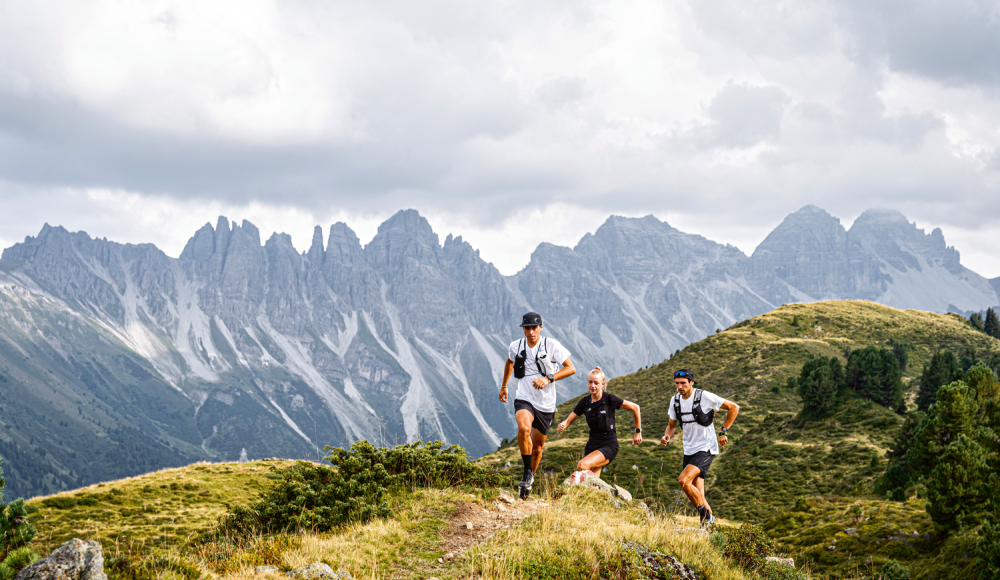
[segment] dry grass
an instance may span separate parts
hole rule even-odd
[[[637,503],[618,508],[602,493],[584,488],[576,488],[552,503],[552,507],[526,520],[519,526],[497,534],[494,540],[472,550],[454,566],[455,577],[480,575],[483,579],[505,580],[524,577],[524,562],[551,562],[551,577],[581,575],[588,578],[588,572],[596,570],[601,562],[611,559],[619,552],[622,540],[631,540],[672,555],[688,565],[704,570],[712,580],[742,580],[747,576],[724,559],[709,543],[708,534],[694,527],[694,523],[686,518],[666,517],[649,518]]]
[[[617,508],[607,496],[589,489],[575,488],[551,502],[553,488],[550,480],[540,485],[537,513],[487,539],[451,561],[437,562],[445,553],[445,533],[457,506],[473,501],[488,507],[496,504],[484,495],[457,490],[420,490],[393,498],[393,518],[349,526],[332,534],[303,534],[295,545],[284,553],[282,569],[301,567],[314,562],[325,562],[335,569],[343,569],[359,580],[438,578],[442,580],[475,578],[488,579],[525,578],[521,565],[526,562],[547,563],[557,559],[566,570],[554,570],[554,578],[591,569],[616,554],[623,540],[633,540],[675,556],[683,562],[706,571],[713,580],[743,580],[746,576],[723,559],[710,545],[707,534],[697,528],[696,520],[681,517],[665,516],[650,520],[639,505]],[[283,578],[284,574],[254,575],[253,564],[248,563],[219,576],[206,566],[202,568],[207,577],[229,580],[254,580]]]

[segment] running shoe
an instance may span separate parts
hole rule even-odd
[[[702,521],[702,527],[708,530],[711,530],[715,524],[716,519],[712,513],[708,513],[707,517]]]
[[[520,499],[527,499],[531,490],[533,482],[533,472],[526,469],[519,484],[519,495]]]

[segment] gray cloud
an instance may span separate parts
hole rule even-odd
[[[713,124],[710,133],[710,144],[726,147],[740,148],[751,147],[763,141],[776,139],[779,135],[781,122],[790,99],[784,91],[777,87],[758,87],[729,83],[715,96],[707,110]]]
[[[318,219],[337,211],[374,216],[408,207],[488,233],[481,240],[520,235],[511,219],[523,210],[579,212],[590,224],[597,213],[670,216],[748,251],[787,213],[811,202],[843,217],[876,205],[896,207],[923,224],[971,232],[997,227],[1000,137],[981,128],[998,124],[996,9],[986,2],[842,3],[813,0],[790,4],[728,0],[699,0],[681,4],[518,2],[500,4],[459,2],[342,4],[249,0],[229,6],[188,1],[111,10],[57,0],[29,3],[0,3],[0,212],[41,220],[70,195],[75,214],[88,212],[87,190],[122,190],[158,203],[246,206],[252,202],[299,209]],[[95,216],[93,234],[114,236],[114,223]],[[0,240],[24,236],[18,226],[0,224]],[[240,19],[225,17],[237,6]]]
[[[1000,71],[996,65],[1000,57],[1000,6],[993,0],[960,0],[949,2],[891,0],[883,2],[851,2],[847,4],[846,15],[842,21],[859,44],[854,48],[857,59],[868,60],[883,54],[892,69],[922,76],[946,83],[995,86],[1000,80]]]

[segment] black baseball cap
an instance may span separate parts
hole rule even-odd
[[[522,316],[522,322],[519,327],[536,326],[540,326],[543,324],[541,315],[535,312],[528,312]]]

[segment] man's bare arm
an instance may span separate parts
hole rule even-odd
[[[553,380],[560,380],[575,374],[576,370],[571,360],[568,357],[560,370],[553,374]],[[533,386],[537,389],[541,389],[552,383],[554,381],[549,381],[547,377],[542,377],[540,376],[533,381]]]
[[[513,370],[513,362],[508,358],[505,363],[502,383],[499,395],[499,400],[504,403],[506,403],[508,399],[507,385]]]
[[[727,416],[723,426],[727,430],[732,426],[739,412],[740,408],[737,404],[726,399],[721,406],[721,408],[727,410]]]
[[[664,435],[661,439],[660,442],[661,445],[667,445],[672,438],[676,430],[677,421],[673,419],[670,419]]]

